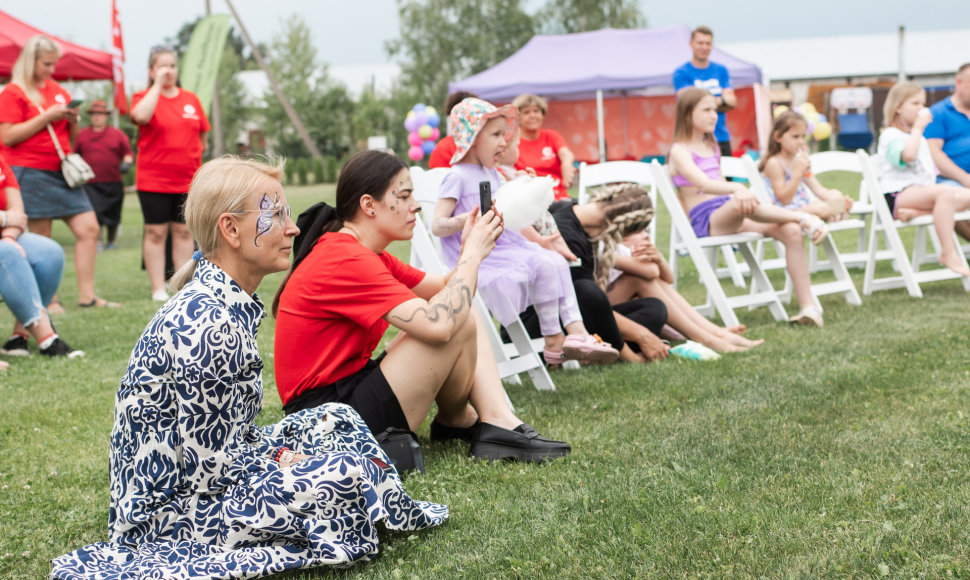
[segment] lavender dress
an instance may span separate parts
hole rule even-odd
[[[510,324],[530,305],[535,305],[543,335],[560,333],[559,318],[565,326],[581,319],[568,265],[563,257],[528,240],[517,232],[506,230],[497,241],[494,250],[482,263],[479,269],[478,289],[490,310],[502,325]],[[491,181],[492,191],[497,191],[501,184],[500,174],[495,170],[476,165],[460,163],[452,167],[440,186],[439,197],[457,200],[453,216],[469,211],[479,204],[479,181]],[[442,238],[442,248],[445,260],[449,267],[455,267],[460,251],[461,232]]]

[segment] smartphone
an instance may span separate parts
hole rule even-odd
[[[84,99],[74,99],[69,103],[67,104],[67,108],[73,109],[79,107],[84,103]]]
[[[483,181],[479,183],[480,197],[480,212],[483,214],[492,208],[492,203],[491,186],[489,181]]]

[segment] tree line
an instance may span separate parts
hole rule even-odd
[[[366,146],[367,136],[386,134],[390,148],[403,153],[408,147],[402,120],[417,101],[443,108],[448,83],[480,72],[511,56],[535,35],[582,32],[605,28],[639,28],[647,25],[637,0],[548,0],[532,13],[525,8],[529,0],[397,0],[400,24],[399,36],[385,45],[386,53],[401,67],[401,76],[388,91],[365,85],[355,94],[330,76],[327,61],[316,52],[308,24],[297,14],[281,21],[281,30],[259,49],[326,161],[316,163],[304,160],[301,182],[309,178],[330,180],[343,159]],[[272,152],[293,160],[308,159],[310,155],[270,88],[255,104],[236,75],[241,71],[259,68],[247,47],[234,27],[227,40],[219,72],[220,115],[222,136],[227,152],[236,152],[236,143],[249,120],[259,125]],[[168,42],[182,55],[199,20],[185,23]],[[121,127],[134,137],[134,128],[126,118]],[[265,153],[259,141],[247,153]]]

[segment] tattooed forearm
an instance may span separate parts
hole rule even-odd
[[[472,288],[460,276],[453,276],[442,290],[432,297],[427,306],[416,308],[408,317],[394,316],[394,318],[404,323],[409,323],[416,319],[418,315],[423,315],[428,321],[435,323],[444,320],[454,323],[458,315],[471,307],[473,296]]]

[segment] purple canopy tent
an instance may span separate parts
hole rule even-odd
[[[686,25],[654,29],[608,29],[574,34],[534,36],[524,47],[500,63],[476,75],[449,84],[449,91],[463,90],[476,93],[484,99],[506,103],[521,93],[533,93],[559,100],[581,99],[596,95],[598,121],[600,128],[600,157],[605,160],[602,99],[605,92],[638,91],[647,94],[669,94],[673,92],[672,75],[676,68],[692,57],[689,46],[690,30]],[[714,47],[710,59],[727,67],[735,87],[753,86],[762,82],[762,73],[757,66],[730,55]]]

